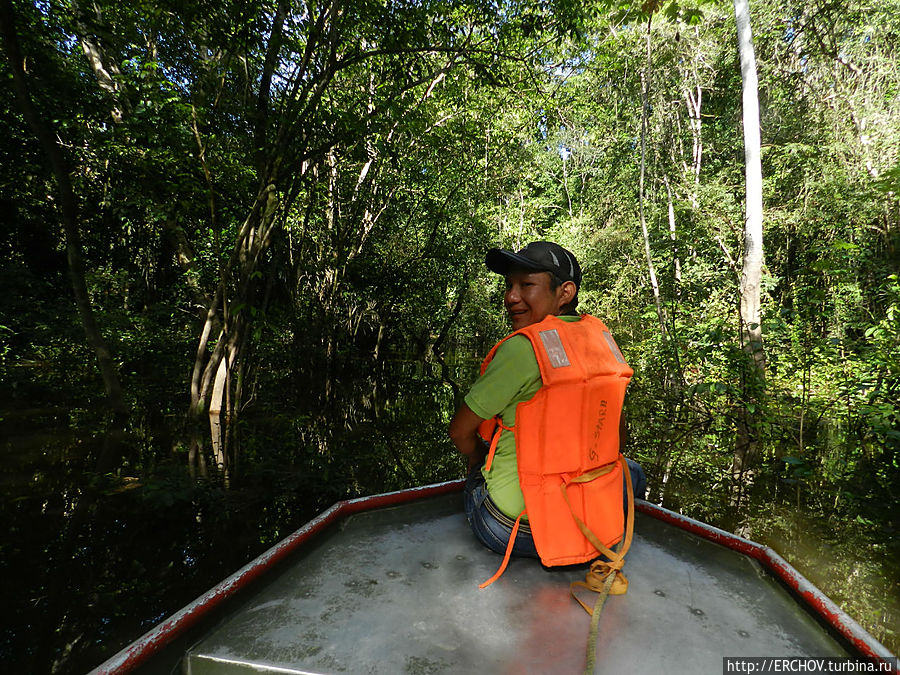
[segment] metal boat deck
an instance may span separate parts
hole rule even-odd
[[[484,591],[477,586],[497,569],[500,557],[478,545],[464,518],[459,493],[353,514],[303,546],[279,571],[276,577],[188,651],[182,667],[190,675],[254,673],[574,673],[584,671],[589,617],[569,595],[569,582],[584,578],[584,566],[550,570],[531,559],[513,559],[503,577]],[[634,541],[624,566],[631,585],[626,595],[609,597],[600,620],[595,673],[664,672],[668,674],[722,672],[723,656],[842,656],[848,651],[755,559],[638,512]]]
[[[469,530],[461,509],[462,480],[338,502],[93,670],[92,675],[139,671],[169,675],[179,670],[190,675],[242,673],[573,673],[585,671],[589,616],[569,597],[569,582],[583,578],[584,566],[550,570],[531,559],[514,559],[501,579],[483,591],[477,585],[495,572],[501,558],[481,547]],[[897,658],[771,549],[646,502],[638,502],[635,539],[624,568],[631,582],[628,594],[609,598],[600,619],[595,673],[651,672],[686,673],[724,672],[723,657],[820,657],[845,655],[882,660],[880,672],[897,672]]]

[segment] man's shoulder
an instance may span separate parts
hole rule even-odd
[[[534,353],[529,339],[524,334],[515,334],[503,341],[497,348],[494,358],[507,359],[518,359],[530,356],[534,359]]]
[[[551,321],[543,320],[505,338],[496,348],[495,359],[502,352],[507,355],[520,355],[533,354],[532,340],[535,339],[535,334],[540,332],[542,328],[550,327],[554,326]],[[561,320],[566,323],[577,323],[586,318],[590,320],[594,318],[589,315],[564,315],[556,317],[552,317],[552,320]]]

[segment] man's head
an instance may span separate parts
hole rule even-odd
[[[581,282],[581,270],[576,258],[568,251],[555,243],[547,242],[532,242],[516,253],[496,248],[487,252],[486,263],[489,269],[506,277],[506,292],[504,301],[514,331],[542,320],[548,315],[574,314],[578,301],[577,295]]]

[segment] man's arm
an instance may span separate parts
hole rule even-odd
[[[485,420],[472,411],[467,404],[463,403],[451,421],[448,429],[449,435],[456,448],[467,458],[468,464],[467,470],[470,472],[484,463],[488,449],[477,434],[478,426]]]
[[[624,454],[627,441],[628,430],[626,416],[624,409],[623,409],[620,415],[619,434],[619,450],[621,454]]]

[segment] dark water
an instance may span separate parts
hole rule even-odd
[[[176,419],[135,420],[126,432],[86,432],[90,414],[61,408],[7,411],[2,420],[2,521],[5,534],[0,545],[0,591],[8,609],[0,626],[0,663],[15,664],[15,672],[79,673],[92,668],[338,499],[460,477],[463,465],[443,435],[453,398],[437,379],[411,373],[408,406],[392,405],[373,388],[369,405],[344,406],[340,413],[343,423],[316,413],[261,415],[243,420],[241,466],[226,487],[221,477],[191,478]],[[895,535],[869,520],[834,521],[821,504],[799,502],[787,487],[736,512],[712,492],[686,477],[669,481],[665,505],[771,545],[896,653],[900,620],[900,580]],[[117,462],[113,471],[97,473],[97,466],[107,461],[112,441]]]

